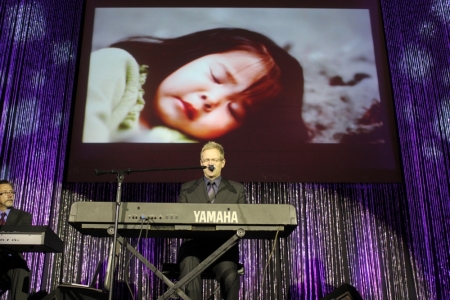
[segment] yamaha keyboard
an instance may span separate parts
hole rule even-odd
[[[294,206],[285,204],[214,204],[180,203],[151,203],[121,202],[118,221],[118,233],[125,237],[160,237],[193,238],[198,237],[209,238],[228,237],[241,228],[245,230],[245,238],[256,238],[273,239],[278,231],[278,237],[288,237],[297,226],[297,218]],[[76,202],[72,204],[68,222],[83,234],[100,237],[109,236],[107,229],[114,226],[116,202]]]
[[[4,226],[0,226],[0,248],[11,251],[20,252],[45,252],[62,253],[64,248],[63,241],[47,226],[17,225],[6,225]]]

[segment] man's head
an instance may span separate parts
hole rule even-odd
[[[224,149],[221,145],[215,142],[210,141],[204,145],[201,151],[200,162],[201,166],[206,166],[207,168],[203,170],[205,175],[208,179],[212,180],[220,176],[222,168],[225,166]],[[212,171],[207,167],[213,166]]]
[[[5,211],[13,206],[14,200],[14,193],[15,195],[14,187],[13,183],[7,180],[0,180],[0,211]]]

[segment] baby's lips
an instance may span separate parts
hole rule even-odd
[[[188,102],[184,101],[183,99],[179,98],[182,104],[183,104],[184,110],[189,120],[194,120],[196,117],[198,113],[196,109],[193,106],[193,105]]]

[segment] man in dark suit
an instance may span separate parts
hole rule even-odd
[[[211,203],[211,205],[219,203],[226,203],[245,204],[245,193],[243,184],[221,177],[221,170],[225,167],[224,149],[220,144],[213,142],[208,142],[203,147],[200,154],[200,165],[208,167],[203,169],[204,175],[202,178],[183,184],[179,196],[178,202],[183,203]],[[239,251],[237,244],[211,265],[216,277],[220,283],[222,296],[227,300],[238,300],[240,283],[237,271],[237,264],[239,260]],[[227,240],[219,239],[215,240],[207,239],[193,239],[182,244],[178,253],[178,261],[180,265],[180,278],[182,278],[197,266]],[[202,286],[201,277],[199,276],[186,285],[186,294],[193,300],[202,300]]]
[[[11,285],[11,299],[18,300],[25,300],[28,298],[29,286],[29,278],[30,274],[26,262],[23,258],[22,254],[15,252],[8,251],[0,249],[0,280],[10,281]],[[14,186],[10,181],[4,180],[0,180],[0,227],[4,225],[32,225],[32,215],[26,212],[13,207],[14,201]]]

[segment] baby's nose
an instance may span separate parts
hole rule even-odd
[[[213,108],[213,107],[218,105],[222,100],[223,99],[223,95],[220,95],[217,91],[216,93],[212,92],[208,93],[201,93],[200,97],[203,102],[204,102],[204,106],[208,108]]]

